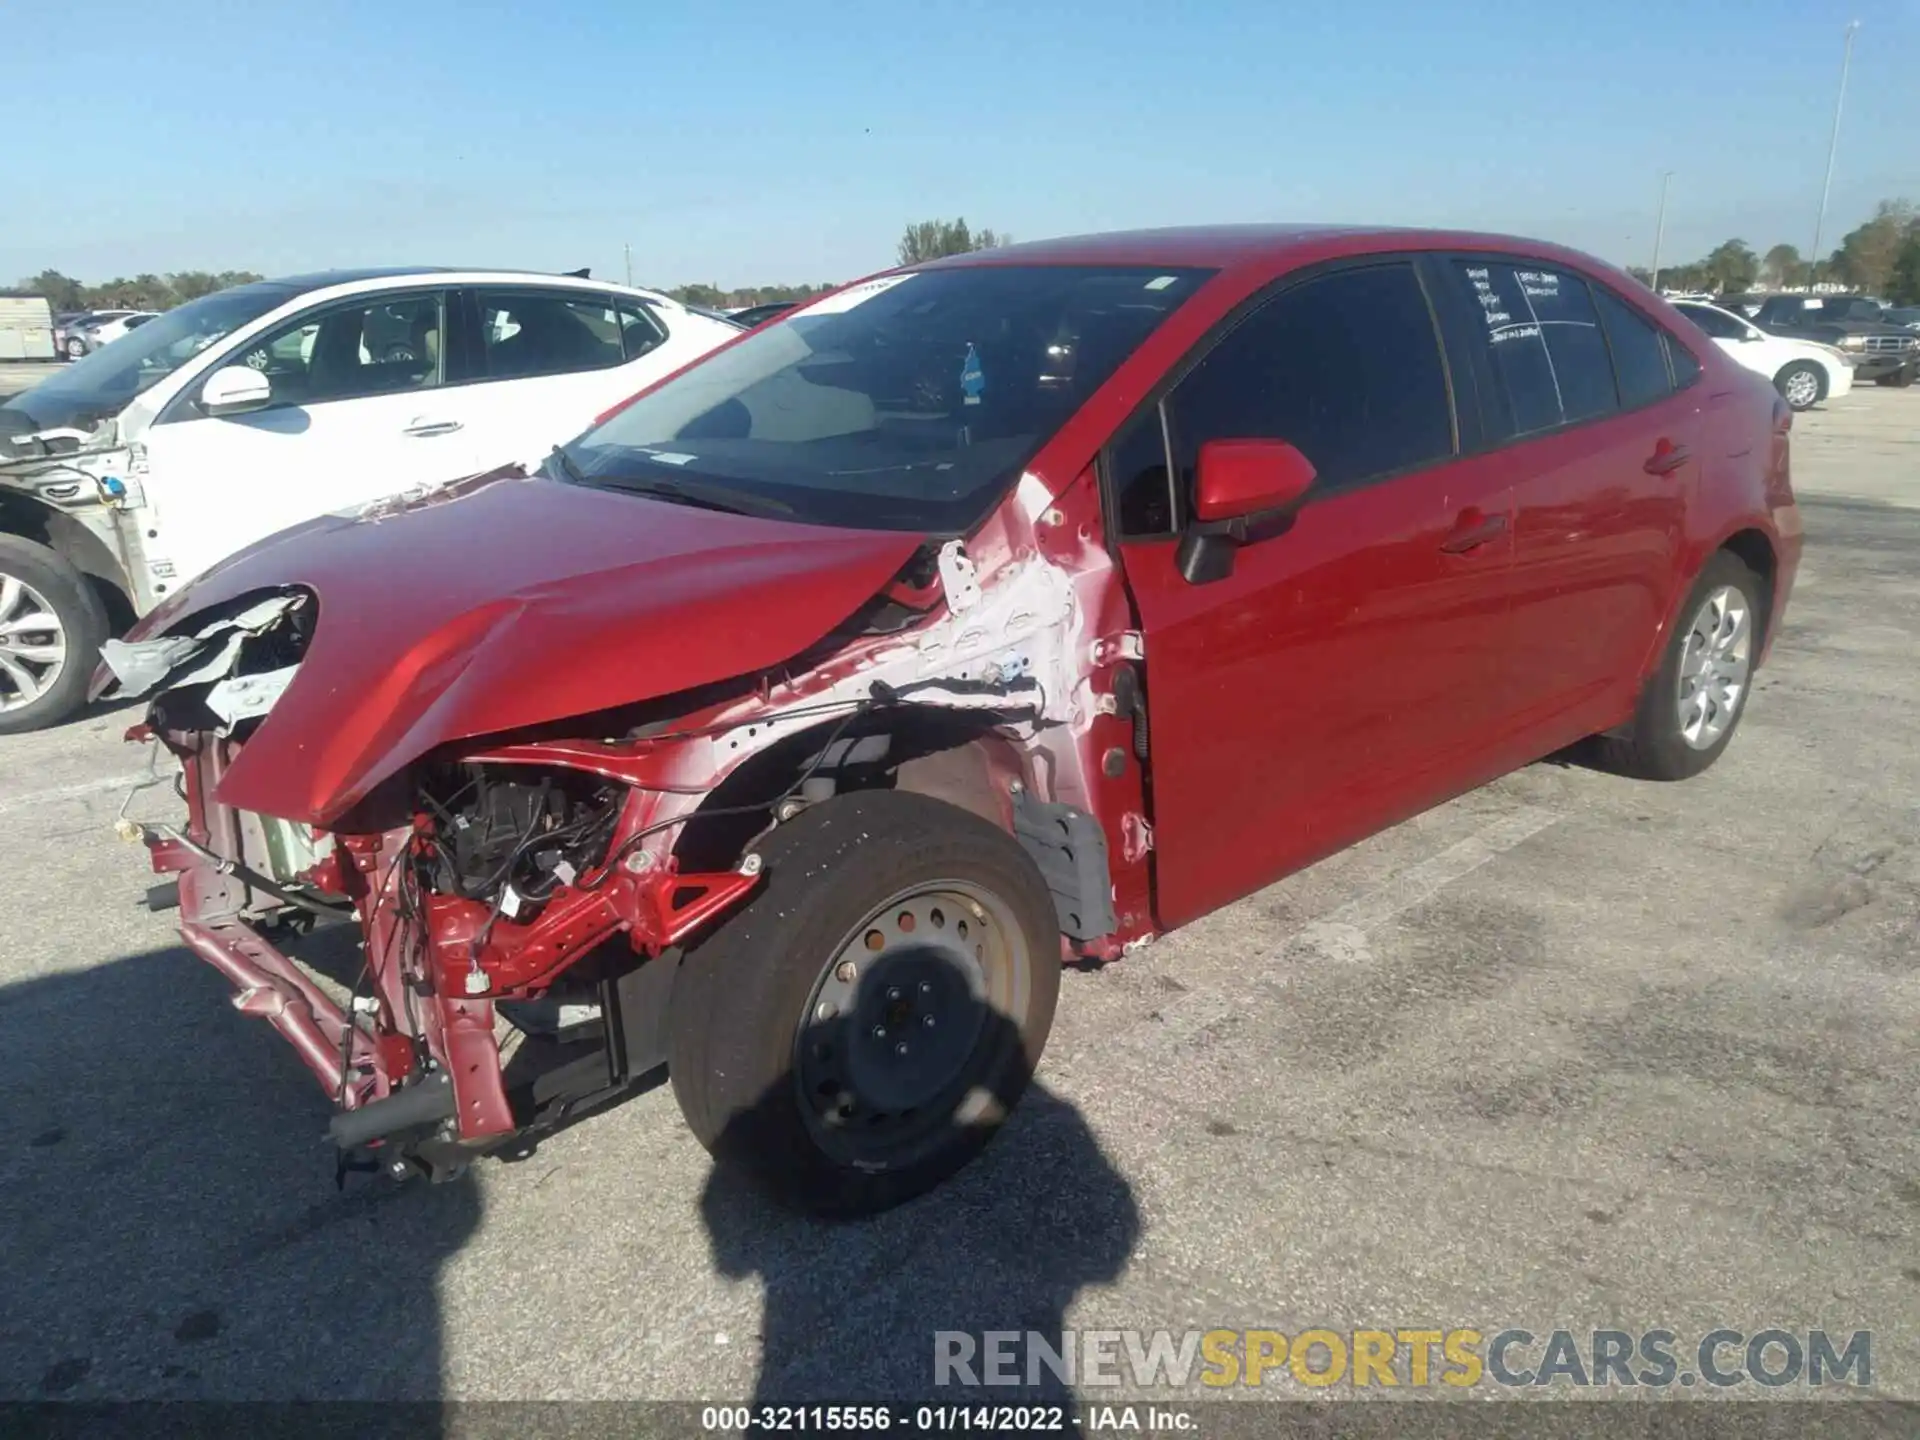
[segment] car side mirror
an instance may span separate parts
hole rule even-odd
[[[1224,439],[1205,442],[1200,448],[1195,473],[1194,521],[1181,538],[1176,558],[1181,575],[1192,585],[1221,580],[1231,573],[1234,553],[1241,546],[1284,529],[1309,492],[1317,475],[1314,466],[1300,450],[1288,442],[1269,439]]]
[[[268,375],[244,365],[233,365],[218,369],[206,381],[199,395],[199,409],[211,416],[235,415],[264,408],[272,402],[272,387]]]

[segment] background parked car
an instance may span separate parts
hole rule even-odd
[[[1675,308],[1711,337],[1735,362],[1768,378],[1794,411],[1803,411],[1823,400],[1848,394],[1852,387],[1854,371],[1848,354],[1831,346],[1769,334],[1738,315],[1710,304],[1690,300],[1673,302]]]
[[[1899,325],[1910,330],[1920,331],[1920,306],[1908,306],[1904,307],[1890,307],[1882,316],[1886,323]]]
[[[74,312],[58,318],[56,328],[56,345],[63,358],[74,360],[80,359],[97,347],[90,337],[90,327],[121,319],[136,312],[126,310],[97,310]]]
[[[410,269],[328,273],[233,287],[151,318],[0,408],[0,595],[26,594],[48,622],[35,628],[33,657],[0,668],[0,734],[56,723],[80,704],[98,647],[113,626],[145,612],[191,576],[262,537],[320,514],[520,461],[536,461],[619,401],[741,332],[739,325],[697,314],[663,295],[576,278],[526,273]]]
[[[1909,386],[1920,371],[1920,335],[1884,320],[1878,303],[1861,296],[1774,295],[1766,298],[1752,316],[1753,323],[1768,334],[1831,345],[1855,358],[1855,380],[1895,386]]]
[[[91,321],[81,330],[91,349],[97,349],[113,342],[157,317],[158,312],[130,311]]]
[[[777,301],[748,306],[729,312],[728,318],[745,327],[752,328],[794,308],[798,302],[792,301]]]

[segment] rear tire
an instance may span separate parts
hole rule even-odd
[[[1805,411],[1826,398],[1829,389],[1827,377],[1822,367],[1811,361],[1801,360],[1792,362],[1782,368],[1774,378],[1774,385],[1793,411]]]
[[[88,347],[85,341],[78,337],[68,337],[64,343],[65,357],[71,361],[81,360],[88,352]]]
[[[1690,778],[1711,766],[1726,749],[1746,709],[1767,616],[1767,587],[1757,574],[1731,552],[1721,550],[1710,560],[1679,610],[1662,661],[1643,692],[1628,731],[1608,744],[1607,754],[1615,769],[1641,778],[1666,781]]]
[[[0,734],[26,733],[59,723],[80,711],[109,626],[104,606],[89,580],[60,555],[45,547],[15,536],[0,534]],[[40,624],[37,617],[51,617],[51,624]]]
[[[686,1122],[722,1167],[736,1168],[787,1205],[822,1216],[874,1214],[921,1194],[957,1171],[985,1147],[1022,1094],[1050,1031],[1062,969],[1057,915],[1045,882],[1018,843],[992,824],[955,806],[915,794],[867,790],[824,802],[773,831],[758,848],[768,875],[756,897],[686,954],[676,977],[670,1021],[669,1074]]]

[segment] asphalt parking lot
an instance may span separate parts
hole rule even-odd
[[[1871,1331],[1876,1391],[1920,1397],[1920,390],[1867,390],[1795,422],[1809,548],[1787,624],[1728,757],[1697,782],[1659,787],[1543,762],[1394,829],[1099,972],[1068,974],[1041,1085],[984,1159],[941,1193],[868,1224],[819,1229],[720,1190],[662,1088],[447,1187],[335,1186],[322,1097],[286,1045],[226,1005],[224,985],[137,903],[150,880],[141,848],[116,841],[112,821],[140,755],[119,741],[132,711],[0,741],[0,1065],[1,1397],[862,1397],[925,1390],[935,1329],[1454,1328]]]

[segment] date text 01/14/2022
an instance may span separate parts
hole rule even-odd
[[[823,1429],[847,1434],[1034,1433],[1076,1433],[1084,1420],[1098,1428],[1148,1428],[1137,1407],[1098,1406],[1101,1415],[1084,1417],[1062,1405],[919,1405],[915,1407],[880,1405],[772,1405],[706,1406],[701,1411],[701,1430],[711,1433],[812,1433]],[[1158,1429],[1189,1429],[1186,1415],[1155,1414]]]

